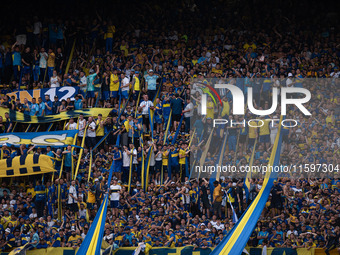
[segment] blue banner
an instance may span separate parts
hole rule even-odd
[[[70,86],[63,86],[65,87],[49,88],[40,89],[28,90],[23,90],[12,92],[7,94],[9,97],[14,96],[16,100],[18,98],[19,98],[21,103],[24,103],[24,100],[26,97],[29,102],[31,102],[33,97],[34,98],[38,99],[40,96],[44,102],[45,100],[45,95],[49,95],[51,101],[54,101],[54,96],[58,96],[59,101],[66,100],[67,98],[71,98],[71,100],[74,100],[75,95],[79,94],[79,87],[77,86],[72,87]]]

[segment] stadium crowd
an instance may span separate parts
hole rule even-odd
[[[335,170],[339,168],[339,94],[340,38],[337,30],[311,17],[299,24],[293,14],[267,12],[260,22],[253,22],[262,14],[247,8],[237,13],[240,23],[202,12],[202,6],[188,4],[175,14],[178,26],[165,29],[161,25],[121,28],[97,12],[91,23],[85,19],[41,20],[37,16],[26,22],[22,21],[13,35],[2,41],[0,53],[0,80],[3,85],[1,107],[35,116],[53,115],[62,112],[96,107],[113,108],[108,118],[100,116],[71,118],[64,129],[79,129],[79,145],[86,129],[86,142],[77,177],[72,181],[74,165],[79,157],[79,149],[72,150],[71,145],[64,149],[43,148],[33,145],[16,147],[3,144],[1,150],[2,159],[28,154],[45,154],[53,157],[57,173],[53,179],[45,175],[43,182],[39,177],[3,179],[0,190],[0,247],[4,252],[30,242],[34,248],[61,247],[79,247],[87,233],[105,194],[109,189],[110,203],[106,219],[104,240],[117,247],[134,247],[142,240],[154,247],[180,247],[188,245],[204,248],[217,246],[234,225],[231,203],[239,218],[255,198],[263,183],[263,178],[251,178],[249,194],[245,192],[243,179],[224,176],[210,188],[208,178],[190,179],[190,157],[199,160],[207,140],[200,141],[200,137],[207,137],[214,132],[206,163],[216,162],[219,141],[228,134],[227,152],[222,163],[239,166],[249,164],[254,144],[257,139],[253,165],[260,166],[268,163],[278,126],[270,126],[268,122],[260,128],[236,126],[221,133],[213,131],[211,119],[218,117],[242,121],[231,114],[232,98],[221,91],[223,108],[213,103],[209,96],[206,119],[200,116],[200,93],[195,91],[194,83],[207,84],[212,80],[226,79],[246,92],[247,87],[253,87],[255,105],[263,109],[270,109],[272,87],[306,87],[312,92],[312,98],[306,106],[313,116],[304,116],[298,109],[289,108],[287,118],[298,120],[296,128],[283,128],[283,143],[280,164],[287,166],[322,164],[332,165]],[[324,248],[328,251],[340,244],[340,180],[338,174],[302,177],[293,174],[279,178],[275,182],[266,206],[248,242],[249,246]],[[74,101],[55,98],[36,98],[23,104],[5,94],[15,91],[64,86],[79,86],[81,91]],[[141,174],[143,160],[151,149],[148,188],[143,190]],[[15,125],[7,114],[0,117],[0,133],[11,133]],[[111,134],[94,150],[91,170],[89,174],[90,152],[107,133]],[[111,165],[114,164],[114,177],[111,183],[106,183]],[[58,219],[57,200],[61,200],[62,217]],[[132,163],[131,190],[128,193],[129,173]],[[273,29],[266,29],[268,20],[274,20]],[[149,121],[150,110],[154,112],[153,126]],[[216,13],[226,9],[215,3]],[[276,118],[281,114],[278,110],[268,118]],[[165,15],[165,20],[169,21],[174,17]],[[253,119],[248,112],[244,119]],[[75,49],[67,65],[74,44]],[[197,134],[193,137],[193,123]],[[147,5],[147,10],[158,12]],[[196,15],[203,15],[201,22]]]

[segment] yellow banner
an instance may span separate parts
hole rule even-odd
[[[38,155],[28,154],[30,155],[25,155],[14,157],[12,160],[11,158],[0,160],[0,178],[7,177],[14,177],[25,176],[55,172],[54,166],[52,160],[49,156],[43,155]]]

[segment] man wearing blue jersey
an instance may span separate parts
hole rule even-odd
[[[156,125],[156,129],[157,133],[161,133],[160,132],[162,129],[162,103],[161,103],[159,98],[156,99],[156,104],[154,114],[154,120]]]
[[[167,127],[167,124],[169,119],[171,110],[169,97],[166,96],[163,101],[162,104],[162,108],[164,124],[164,129],[168,128]]]
[[[113,170],[116,174],[117,172],[118,177],[116,178],[121,179],[121,175],[122,163],[122,153],[119,149],[117,145],[115,146],[114,147],[113,155],[113,159],[114,169]]]

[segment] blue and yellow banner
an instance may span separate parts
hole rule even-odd
[[[205,248],[207,249],[197,248],[193,249],[193,246],[185,246],[187,247],[169,248],[161,247],[157,247],[150,249],[148,255],[208,255],[214,248]],[[325,254],[324,249],[318,248],[313,248],[309,249],[305,248],[299,248],[295,249],[289,248],[267,248],[267,255],[321,255]],[[66,247],[52,248],[53,247],[45,249],[37,249],[26,251],[26,255],[74,255],[77,253],[77,249],[69,248]],[[128,247],[126,248],[120,248],[113,252],[113,254],[118,255],[132,255],[136,247]],[[261,255],[263,248],[247,248],[250,255]],[[10,253],[2,252],[1,255],[16,255],[21,254],[12,252]],[[332,255],[338,254],[336,250],[334,250],[329,253]]]
[[[15,122],[26,123],[46,123],[55,122],[72,118],[77,118],[81,114],[85,115],[84,116],[84,117],[88,117],[90,116],[97,117],[100,112],[105,119],[110,113],[112,109],[110,108],[90,108],[79,110],[68,111],[53,115],[48,115],[40,117],[36,116],[33,116],[12,110],[10,110],[6,108],[0,107],[0,116],[5,116],[5,113],[8,112],[10,117],[11,121]]]
[[[148,253],[148,255],[209,255],[214,248],[195,248],[195,250],[193,246],[184,246],[186,247],[171,248],[159,247],[151,248]],[[267,248],[267,255],[313,255],[324,254],[323,249],[311,248],[312,249],[302,248],[293,249],[291,248]],[[132,255],[133,250],[137,247],[129,248],[120,248],[113,253],[116,255]],[[263,248],[246,248],[250,255],[261,255]]]
[[[16,248],[12,251],[11,251],[9,255],[25,255],[26,253],[26,251],[31,245],[28,243],[20,247]]]
[[[13,146],[18,147],[22,144],[34,144],[40,147],[45,147],[49,146],[54,147],[64,147],[70,144],[73,145],[75,137],[79,130],[63,130],[65,131],[42,132],[19,133],[8,133],[0,134],[0,146],[7,144],[7,146],[15,145]]]
[[[15,100],[19,98],[21,103],[24,103],[24,100],[26,97],[29,102],[32,102],[32,98],[36,98],[37,100],[40,96],[45,103],[45,95],[49,96],[51,101],[53,101],[55,96],[58,96],[59,101],[66,100],[69,98],[72,100],[74,100],[75,95],[79,94],[79,87],[77,86],[62,86],[64,87],[52,88],[37,89],[31,90],[22,90],[13,92],[6,94],[10,97],[14,96]]]
[[[104,198],[93,222],[92,223],[90,228],[87,234],[78,251],[77,252],[78,255],[100,255],[102,244],[103,238],[106,219],[107,207],[109,202],[108,198],[108,194],[109,193],[105,194]],[[110,169],[108,180],[108,187],[110,187],[114,166],[112,162]]]
[[[263,185],[260,191],[253,202],[248,208],[241,218],[233,228],[217,247],[214,250],[211,254],[214,255],[241,254],[248,241],[250,236],[254,229],[266,203],[268,199],[273,183],[277,176],[277,173],[274,171],[267,171],[264,180]],[[281,127],[280,125],[273,147],[268,165],[268,169],[279,165],[280,156],[282,143],[282,136]],[[280,122],[283,118],[281,115]]]
[[[13,177],[26,176],[53,172],[55,171],[53,163],[51,157],[44,155],[28,154],[30,155],[24,155],[6,159],[0,160],[0,178],[7,177]]]

